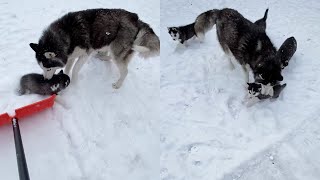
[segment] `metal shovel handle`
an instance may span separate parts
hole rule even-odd
[[[20,130],[19,126],[18,119],[14,118],[12,118],[12,123],[14,135],[14,139],[16,152],[17,161],[19,174],[19,179],[22,180],[30,180],[25,155],[21,137]]]

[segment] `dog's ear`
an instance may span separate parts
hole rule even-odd
[[[171,27],[167,27],[167,30],[170,31]]]
[[[34,43],[30,43],[29,45],[35,52],[39,52],[39,45]]]
[[[62,70],[57,74],[64,74],[63,70]]]
[[[283,77],[280,73],[276,76],[276,80],[281,81],[283,81]]]

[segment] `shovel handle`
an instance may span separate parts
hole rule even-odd
[[[25,155],[22,141],[18,120],[19,119],[13,118],[12,121],[13,130],[14,134],[14,138],[16,153],[18,167],[19,175],[19,179],[22,180],[30,180]]]

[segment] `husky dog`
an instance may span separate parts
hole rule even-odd
[[[219,42],[221,46],[225,53],[233,55],[242,66],[246,74],[246,81],[249,82],[248,66],[252,69],[255,79],[264,84],[268,84],[269,83],[274,84],[279,81],[283,80],[281,73],[281,62],[280,60],[281,52],[276,50],[265,31],[266,26],[265,22],[267,18],[268,10],[266,10],[264,17],[254,23],[243,17],[238,11],[231,9],[226,8],[224,9],[215,11],[216,15],[212,17],[216,17],[215,21],[217,30],[217,34]]]
[[[20,86],[19,93],[20,95],[27,94],[32,94],[49,95],[56,94],[67,87],[69,85],[70,81],[70,80],[69,76],[63,73],[62,69],[58,74],[54,74],[53,76],[50,80],[44,79],[43,75],[34,73],[25,75],[20,79]]]
[[[78,73],[85,62],[92,53],[103,52],[108,52],[120,71],[120,78],[113,84],[113,88],[120,88],[128,72],[128,64],[135,51],[139,52],[142,57],[147,57],[159,55],[160,49],[160,42],[158,37],[153,31],[149,25],[139,20],[138,15],[122,9],[90,9],[76,12],[70,12],[52,23],[43,33],[38,44],[30,43],[30,47],[35,51],[38,63],[44,72],[44,78],[51,79],[57,69],[65,67],[66,74],[70,75],[71,68],[73,67],[72,74],[73,81],[77,80]]]
[[[205,33],[212,29],[212,28],[215,23],[216,16],[216,12],[217,10],[213,9],[215,10],[210,10],[200,14],[196,19],[195,22],[184,26],[174,27],[168,27],[168,32],[174,41],[178,40],[181,44],[195,36],[201,41],[203,41],[205,36]]]
[[[283,70],[286,66],[288,66],[289,61],[292,57],[296,51],[297,47],[297,43],[295,38],[293,37],[291,37],[285,40],[285,41],[279,49],[278,51],[282,53],[280,54],[281,66]]]
[[[270,98],[278,98],[281,92],[286,86],[286,84],[277,84],[273,86],[261,84],[262,83],[247,83],[248,85],[248,92],[249,98],[255,98],[255,97],[259,99],[260,100]]]

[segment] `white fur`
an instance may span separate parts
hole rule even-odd
[[[257,44],[256,51],[260,51],[262,47],[262,44],[260,40],[258,40]]]
[[[65,70],[65,73],[70,76],[71,74],[71,72],[70,72],[73,66],[72,75],[72,77],[75,82],[77,79],[78,73],[81,69],[83,65],[86,61],[92,51],[92,50],[87,51],[86,49],[83,49],[79,47],[76,47],[73,52],[69,55]],[[79,59],[76,61],[77,57]]]
[[[56,84],[50,87],[52,91],[54,91],[58,90],[59,86],[59,84]]]
[[[180,39],[180,37],[179,33],[174,34],[172,31],[170,34],[173,40],[175,41]]]
[[[150,49],[146,47],[142,46],[134,45],[133,46],[132,50],[142,53],[145,53],[150,51]]]
[[[43,70],[44,73],[43,74],[44,78],[47,79],[51,79],[56,71],[56,70],[60,68],[58,67],[47,68],[43,66],[42,62],[40,62],[39,65]]]
[[[200,42],[202,43],[203,42],[205,38],[205,34],[204,33],[200,33],[198,34],[197,35],[197,36]]]
[[[261,90],[261,94],[266,95],[274,96],[272,95],[274,95],[274,91],[273,86],[272,87],[270,83],[266,85],[261,84],[262,89]]]

